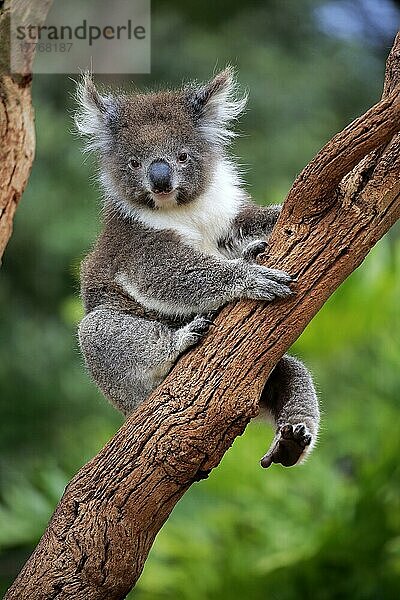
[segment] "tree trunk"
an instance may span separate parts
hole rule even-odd
[[[1,142],[0,155],[0,261],[12,232],[13,220],[16,208],[27,183],[34,157],[35,145],[34,114],[31,102],[31,84],[32,78],[30,73],[34,54],[33,48],[26,56],[26,62],[24,66],[24,75],[10,74],[10,28],[11,0],[6,0],[0,11],[0,135]],[[22,11],[27,19],[31,18],[33,12],[37,16],[40,6],[40,15],[44,16],[50,4],[50,0],[19,0],[18,9]]]
[[[97,456],[82,468],[69,484],[40,542],[8,593],[5,599],[110,600],[123,599],[138,579],[155,537],[175,505],[191,484],[216,467],[236,436],[242,434],[249,420],[257,414],[259,393],[273,367],[340,283],[360,264],[370,249],[400,216],[399,181],[400,149],[400,107],[398,96],[400,40],[398,36],[388,61],[383,99],[329,142],[297,178],[288,196],[270,242],[266,264],[284,269],[297,276],[296,295],[283,301],[266,304],[249,301],[227,306],[217,318],[216,326],[197,348],[182,357],[164,383],[141,405]]]

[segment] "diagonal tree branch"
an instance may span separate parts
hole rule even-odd
[[[394,135],[398,130],[398,122],[399,90],[396,88],[363,115],[351,123],[341,132],[332,138],[302,172],[296,180],[287,197],[285,204],[285,211],[296,210],[302,212],[303,204],[298,202],[299,197],[307,199],[308,210],[312,205],[317,210],[323,204],[325,208],[329,196],[335,190],[342,179],[366,154]]]
[[[266,262],[299,276],[295,297],[268,305],[254,302],[242,302],[225,308],[216,321],[217,327],[197,348],[181,358],[164,383],[127,421],[110,441],[70,482],[40,542],[7,595],[6,599],[48,598],[83,600],[122,599],[137,581],[155,537],[177,502],[193,482],[218,465],[224,453],[258,410],[258,398],[267,376],[281,356],[295,340],[330,295],[362,261],[370,249],[400,216],[400,187],[399,183],[400,145],[397,133],[400,129],[398,91],[400,40],[398,36],[388,62],[383,100],[330,141],[301,173],[291,189],[272,237]]]

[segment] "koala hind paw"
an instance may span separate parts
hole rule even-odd
[[[204,337],[209,330],[214,324],[212,320],[206,317],[200,316],[196,316],[193,320],[180,330],[181,338],[181,343],[180,341],[181,349],[183,350],[187,349],[196,344]]]
[[[303,458],[312,441],[312,436],[309,430],[305,424],[301,423],[294,425],[288,423],[280,427],[275,437],[269,450],[261,460],[261,466],[267,468],[273,463],[279,463],[286,467],[296,465]]]

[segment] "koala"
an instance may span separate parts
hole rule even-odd
[[[256,205],[245,191],[237,166],[229,154],[229,144],[234,135],[232,124],[244,110],[247,98],[238,96],[233,70],[229,66],[205,84],[190,83],[180,89],[143,93],[98,92],[90,74],[85,74],[78,85],[77,96],[79,107],[76,117],[77,129],[86,140],[86,150],[95,152],[98,158],[100,182],[104,193],[103,230],[81,267],[81,291],[85,312],[78,331],[79,342],[89,373],[104,395],[127,417],[165,378],[180,355],[196,344],[209,330],[214,312],[233,300],[250,299],[269,302],[290,296],[292,277],[285,272],[258,264],[257,257],[264,251],[280,210],[280,206],[263,207]],[[319,423],[318,400],[310,373],[300,361],[290,356],[283,356],[266,383],[260,399],[261,406],[274,425],[276,432],[272,445],[261,461],[263,468],[277,462],[288,467],[301,462],[315,445]]]

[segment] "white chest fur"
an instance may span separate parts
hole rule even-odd
[[[221,161],[216,168],[213,179],[208,189],[199,198],[187,205],[174,207],[164,210],[155,211],[146,209],[135,212],[135,216],[144,224],[152,229],[163,230],[167,229],[175,231],[186,244],[206,254],[219,254],[217,242],[226,235],[230,228],[232,221],[238,213],[244,200],[244,193],[239,183],[235,168],[229,162]]]

